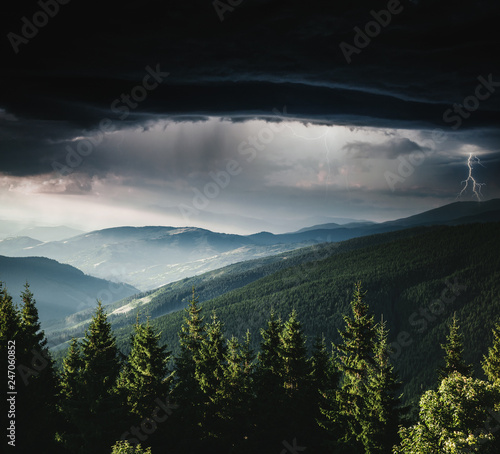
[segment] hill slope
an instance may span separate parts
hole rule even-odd
[[[0,280],[6,282],[9,293],[16,299],[28,281],[37,302],[37,306],[42,323],[52,319],[64,317],[81,310],[87,306],[93,307],[97,298],[102,299],[104,303],[110,303],[136,293],[137,289],[127,284],[111,282],[86,275],[81,271],[71,266],[59,263],[54,260],[38,257],[15,258],[0,256]]]
[[[111,323],[115,329],[134,323],[138,313],[154,318],[179,310],[187,306],[194,286],[201,302],[217,297],[281,270],[296,266],[300,266],[305,273],[308,264],[322,260],[333,255],[390,242],[400,238],[410,238],[422,232],[422,228],[417,228],[353,239],[339,243],[329,243],[307,247],[268,257],[241,262],[199,275],[172,283],[155,290],[138,294],[112,304],[107,309]],[[90,322],[93,312],[93,307],[63,319],[44,324],[43,327],[49,338],[53,347],[65,342],[73,336],[82,336],[86,327]]]

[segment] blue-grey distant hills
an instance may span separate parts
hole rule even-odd
[[[142,290],[149,290],[171,282],[245,260],[273,255],[313,243],[315,241],[308,241],[304,243],[274,241],[270,244],[259,244],[250,237],[213,232],[209,230],[192,227],[179,228],[158,226],[146,227],[122,227],[99,230],[81,235],[62,241],[41,243],[34,242],[24,237],[0,241],[0,254],[14,256],[37,256],[48,257],[73,266],[88,274],[105,279],[124,281]]]
[[[106,279],[123,281],[143,291],[150,290],[180,279],[197,275],[235,263],[264,257],[323,242],[337,242],[363,236],[394,231],[416,226],[464,224],[474,222],[498,221],[500,217],[500,198],[484,202],[457,202],[413,216],[383,223],[353,222],[346,224],[320,224],[293,233],[281,234],[262,232],[251,235],[240,235],[221,233],[194,227],[168,227],[160,226],[111,228],[78,235],[63,241],[41,242],[24,237],[7,239],[0,242],[0,254],[19,257],[34,256],[46,257],[74,266],[87,274]]]
[[[62,240],[84,233],[84,231],[62,225],[58,226],[43,226],[37,225],[33,222],[5,220],[1,219],[0,222],[0,239],[6,239],[4,238],[25,236],[42,242]]]
[[[64,240],[84,233],[83,230],[76,229],[65,226],[32,226],[23,229],[16,234],[16,236],[26,236],[43,242]]]
[[[436,225],[455,225],[479,222],[497,222],[500,218],[500,199],[494,199],[484,202],[456,202],[409,217],[381,223],[357,222],[341,225],[329,223],[306,228],[293,233],[274,235],[267,232],[263,232],[248,236],[258,244],[292,243],[312,241],[318,242],[335,242],[368,235],[389,232],[414,227]]]
[[[127,284],[105,280],[86,275],[81,271],[69,265],[59,263],[51,259],[40,257],[10,257],[0,256],[0,281],[4,281],[10,295],[14,298],[14,302],[21,303],[19,296],[26,282],[29,282],[31,291],[34,293],[41,321],[65,317],[88,307],[94,307],[98,298],[108,303],[113,302],[137,293],[139,290]]]

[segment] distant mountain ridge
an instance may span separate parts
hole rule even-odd
[[[12,256],[42,256],[72,265],[88,274],[104,279],[119,279],[143,291],[150,290],[175,281],[239,262],[277,254],[302,247],[325,242],[337,242],[373,234],[389,232],[411,227],[440,224],[451,225],[491,221],[498,218],[500,211],[500,198],[484,202],[457,202],[406,218],[380,223],[373,223],[362,221],[345,224],[330,223],[317,225],[291,233],[279,234],[264,232],[248,235],[220,233],[196,227],[151,226],[141,227],[115,227],[82,234],[63,241],[41,242],[24,238],[17,238],[0,241],[0,254]]]
[[[53,227],[43,226],[35,226],[33,227],[26,228],[17,233],[18,236],[26,236],[43,242],[56,241],[61,241],[84,233],[84,231],[72,228],[65,226],[57,226]]]

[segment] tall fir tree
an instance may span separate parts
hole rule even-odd
[[[285,403],[286,395],[283,380],[283,361],[281,336],[283,329],[283,323],[272,310],[266,328],[261,330],[261,337],[260,350],[257,356],[257,362],[255,376],[256,395],[255,416],[256,431],[252,437],[252,442],[257,443],[256,447],[267,446],[271,450],[273,446],[278,446],[286,436],[285,421],[288,417],[285,411]]]
[[[234,336],[228,340],[223,369],[224,376],[221,389],[221,418],[224,422],[223,443],[231,453],[238,453],[249,452],[248,439],[253,424],[252,411],[254,407],[254,389],[253,374],[254,366],[253,362],[255,357],[250,345],[250,332],[247,331],[243,344]]]
[[[76,338],[72,338],[69,348],[63,361],[60,379],[60,393],[61,401],[67,401],[71,403],[75,402],[81,399],[81,394],[83,391],[83,369],[84,365],[81,352],[81,346]]]
[[[331,399],[322,410],[324,418],[319,424],[328,430],[339,452],[369,452],[370,446],[369,434],[372,422],[369,407],[370,387],[369,378],[374,365],[373,352],[375,336],[373,315],[369,311],[369,306],[364,300],[366,292],[362,290],[361,283],[357,282],[355,287],[351,303],[352,317],[344,316],[345,330],[340,333],[343,342],[336,346],[336,367],[341,372],[339,389],[331,395]]]
[[[309,433],[309,443],[303,442],[308,446],[320,446],[323,442],[324,432],[317,423],[322,420],[321,409],[327,407],[329,400],[336,390],[338,385],[338,373],[335,368],[333,360],[333,354],[328,352],[325,337],[321,336],[314,339],[312,347],[312,354],[308,360],[309,366],[309,378],[308,383],[309,407],[307,412],[309,421],[307,425]]]
[[[18,344],[21,338],[21,317],[10,295],[2,282],[0,282],[0,345],[1,359],[4,364],[8,364],[8,347],[12,345],[13,351],[17,351]],[[6,381],[8,377],[4,373],[1,378],[2,384],[6,384],[2,389],[7,389]],[[22,349],[21,343],[19,345]]]
[[[188,452],[193,449],[200,449],[204,445],[201,443],[202,433],[198,418],[204,401],[204,394],[196,377],[197,365],[199,361],[202,342],[206,336],[206,331],[202,309],[199,305],[198,297],[193,286],[192,297],[186,310],[184,322],[179,333],[180,353],[175,359],[175,369],[172,393],[173,402],[178,406],[178,410],[173,414],[172,423],[180,441],[176,448],[180,452]]]
[[[213,312],[211,323],[207,324],[206,335],[201,342],[195,375],[203,395],[203,402],[198,412],[198,418],[200,422],[202,431],[202,437],[215,451],[220,444],[221,435],[224,431],[223,426],[224,422],[221,415],[223,408],[223,391],[225,359],[227,348],[225,339],[222,330],[222,325]]]
[[[74,395],[76,400],[67,399],[63,404],[66,409],[66,415],[70,424],[79,431],[75,434],[71,434],[69,438],[80,439],[81,445],[80,450],[84,453],[90,453],[100,449],[109,448],[113,442],[120,438],[123,428],[120,422],[124,416],[117,389],[117,381],[121,365],[115,338],[103,307],[99,300],[96,311],[82,341],[81,352],[81,367],[78,374],[77,380],[73,381],[81,389],[69,390],[68,396]],[[76,360],[76,352],[72,351],[72,362]]]
[[[170,403],[170,390],[172,375],[168,368],[170,353],[165,345],[160,345],[160,333],[156,332],[148,319],[145,323],[139,323],[139,314],[131,338],[131,350],[124,364],[118,380],[118,390],[122,401],[126,406],[126,412],[129,418],[128,423],[124,421],[123,425],[129,427],[137,426],[141,421],[153,418],[152,424],[156,427],[146,440],[138,439],[146,446],[150,446],[154,450],[159,449],[175,435],[170,429],[170,420],[164,425],[165,420],[169,418],[176,407]],[[162,411],[161,416],[157,416],[160,409]],[[131,439],[136,437],[129,434]]]
[[[310,367],[309,366],[311,388],[317,393],[317,397],[314,401],[319,402],[324,396],[324,392],[329,389],[336,388],[337,385],[338,375],[333,362],[333,355],[328,353],[325,337],[315,337],[312,347],[312,353],[309,359]]]
[[[21,321],[19,313],[10,295],[2,282],[0,282],[0,359],[2,363],[2,373],[0,379],[0,384],[3,395],[1,399],[12,399],[15,407],[16,397],[4,394],[7,392],[15,392],[20,382],[17,376],[16,367],[18,364],[18,348],[22,351]],[[10,433],[11,421],[14,420],[14,432],[15,430],[15,419],[9,416],[8,407],[10,410],[10,404],[5,400],[3,400],[0,420],[2,427],[6,429],[6,437],[2,441],[3,444],[14,443],[14,447],[11,450],[15,453],[15,435],[13,435],[14,439],[9,439]],[[9,447],[5,445],[5,450]]]
[[[28,451],[41,449],[42,445],[47,450],[55,450],[55,436],[58,423],[56,398],[58,391],[58,383],[53,360],[50,355],[45,335],[41,328],[35,298],[26,282],[24,290],[21,294],[22,304],[20,316],[20,343],[18,347],[18,365],[17,369],[19,378],[18,395],[18,415],[19,446]]]
[[[383,454],[391,451],[392,447],[399,441],[398,428],[400,421],[401,407],[400,398],[397,393],[401,386],[390,360],[390,351],[388,343],[388,333],[386,322],[382,321],[375,326],[376,336],[374,347],[374,366],[370,373],[369,380],[369,393],[368,397],[369,419],[370,424],[366,428],[364,445],[369,447],[370,452]]]
[[[447,343],[441,345],[441,346],[445,353],[444,361],[445,363],[444,367],[440,368],[438,372],[439,380],[442,380],[454,372],[457,372],[465,376],[470,376],[472,368],[470,365],[466,364],[463,358],[464,353],[463,342],[463,338],[460,332],[460,327],[455,313],[449,326],[449,333],[447,337]]]
[[[78,425],[86,416],[85,403],[85,390],[83,378],[83,373],[84,365],[81,352],[81,346],[76,338],[72,338],[70,345],[62,364],[62,369],[60,375],[59,410],[64,422],[58,430],[58,438],[61,443],[68,452],[77,453],[82,445],[82,437]]]
[[[16,306],[14,304],[12,299],[2,281],[0,283],[0,342],[1,340],[0,349],[2,356],[2,360],[5,365],[7,362],[7,349],[9,341],[13,341],[15,346],[19,341],[21,330],[21,318]],[[6,380],[6,377],[4,373],[1,380]],[[6,385],[5,387],[2,389],[6,389]]]
[[[488,350],[488,355],[483,357],[482,366],[483,370],[487,377],[490,382],[497,383],[500,381],[500,322],[497,322],[492,330],[493,334],[493,341],[492,345]]]
[[[155,401],[159,398],[164,400],[169,398],[171,375],[168,370],[168,365],[170,354],[166,346],[160,346],[160,334],[155,332],[148,319],[145,324],[140,324],[138,316],[131,339],[131,349],[118,380],[118,388],[125,398],[129,412],[140,420],[150,416],[157,405]]]
[[[201,346],[206,334],[204,318],[201,314],[202,310],[199,305],[198,298],[193,287],[192,299],[190,300],[189,305],[185,310],[186,314],[183,324],[179,333],[180,349],[180,353],[175,359],[175,376],[173,394],[177,404],[183,407],[188,406],[191,404],[195,405],[200,398],[201,392],[198,382],[195,377],[196,371],[196,365],[199,359]],[[198,399],[194,398],[198,395]]]
[[[280,351],[282,358],[282,379],[287,395],[292,398],[305,389],[308,377],[308,365],[307,358],[306,339],[303,333],[300,322],[298,320],[295,308],[289,318],[285,323],[280,334],[280,340],[281,346]]]
[[[281,380],[284,391],[283,413],[288,416],[282,416],[282,422],[286,437],[289,441],[296,437],[304,444],[311,434],[309,425],[311,416],[310,411],[311,400],[309,384],[310,372],[306,346],[306,338],[304,334],[295,309],[294,309],[285,323],[280,334],[281,347],[280,351],[282,366]]]

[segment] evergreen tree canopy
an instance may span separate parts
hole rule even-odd
[[[398,428],[400,412],[400,401],[397,393],[400,385],[389,357],[390,352],[388,344],[388,331],[386,327],[386,322],[382,321],[375,326],[376,337],[374,347],[374,366],[370,373],[369,380],[370,391],[368,395],[367,401],[370,414],[370,424],[369,428],[366,432],[367,439],[364,444],[371,447],[370,452],[377,453],[386,453],[398,442]]]
[[[21,316],[23,336],[25,340],[26,344],[30,344],[32,346],[37,346],[40,348],[45,348],[47,341],[40,325],[38,311],[36,307],[36,302],[33,294],[30,290],[28,282],[27,284],[26,282],[24,290],[21,295],[23,306],[22,304]]]
[[[82,357],[84,365],[83,375],[89,396],[97,401],[110,393],[114,388],[120,369],[119,353],[116,344],[116,339],[112,332],[111,325],[107,319],[107,316],[101,302],[99,300],[97,309],[87,330],[82,345]]]
[[[305,344],[306,340],[297,317],[297,312],[293,310],[288,320],[286,321],[280,334],[281,347],[280,352],[282,359],[282,374],[283,384],[288,395],[293,396],[299,389],[303,389],[306,385],[308,374],[307,352]]]
[[[201,400],[201,392],[195,377],[197,364],[199,357],[202,343],[206,335],[206,331],[203,318],[201,314],[201,308],[198,304],[198,298],[193,287],[192,298],[188,306],[185,310],[186,317],[179,333],[180,345],[180,354],[175,359],[175,379],[173,393],[175,401],[181,406],[196,406]]]
[[[465,363],[463,357],[463,351],[464,353],[462,335],[460,332],[460,327],[455,313],[449,326],[449,333],[447,337],[447,343],[441,345],[441,346],[445,352],[445,366],[439,370],[439,379],[442,380],[454,372],[457,372],[465,376],[469,376],[471,373],[471,366]]]
[[[2,282],[0,282],[0,339],[1,343],[0,347],[2,354],[2,360],[6,361],[7,345],[9,340],[13,341],[17,340],[21,329],[21,320],[16,307],[13,302],[12,297],[8,294],[7,290]],[[2,377],[2,381],[6,378]]]
[[[320,396],[324,396],[325,391],[336,388],[338,378],[334,367],[332,355],[328,353],[324,336],[320,337],[316,337],[312,347],[312,354],[309,360],[310,366],[309,365],[311,386]]]
[[[261,333],[262,339],[260,345],[260,350],[257,356],[259,373],[262,384],[276,384],[280,379],[283,367],[281,350],[282,346],[281,341],[281,334],[283,327],[282,322],[280,318],[276,318],[276,315],[272,309],[269,320],[268,320],[266,329],[261,329]]]
[[[84,365],[81,353],[81,348],[76,338],[72,338],[67,354],[63,361],[62,371],[60,379],[61,396],[64,401],[69,401],[74,402],[82,396],[80,395],[83,391],[83,380],[82,373]]]
[[[148,319],[145,324],[140,324],[137,318],[134,333],[131,337],[131,350],[118,381],[119,388],[126,396],[127,403],[131,412],[141,418],[150,416],[156,405],[155,401],[157,398],[164,399],[169,395],[170,378],[167,365],[170,357],[170,353],[165,346],[160,346],[160,334],[155,332]]]
[[[371,371],[374,365],[373,354],[375,336],[374,325],[374,317],[370,314],[368,304],[364,301],[365,293],[358,282],[355,287],[351,304],[352,316],[344,316],[345,330],[340,333],[343,342],[337,346],[336,366],[341,373],[340,389],[335,393],[334,400],[322,411],[327,420],[321,423],[326,428],[339,440],[341,445],[358,445],[359,451],[370,441],[372,420],[369,406],[370,384],[369,380]]]
[[[67,447],[73,450],[79,449],[86,454],[109,446],[123,431],[121,423],[124,419],[122,408],[117,389],[117,379],[119,375],[121,366],[116,341],[102,304],[98,300],[98,305],[81,345],[73,340],[64,364],[62,380],[62,399],[61,406],[67,422],[66,432],[61,436]]]
[[[47,347],[47,341],[41,327],[35,300],[27,282],[21,295],[22,303],[19,319],[20,323],[18,340],[16,344],[17,368],[17,421],[19,441],[18,446],[21,450],[36,451],[41,443],[54,449],[54,440],[58,424],[57,417],[56,396],[58,392],[58,382],[52,358]]]

